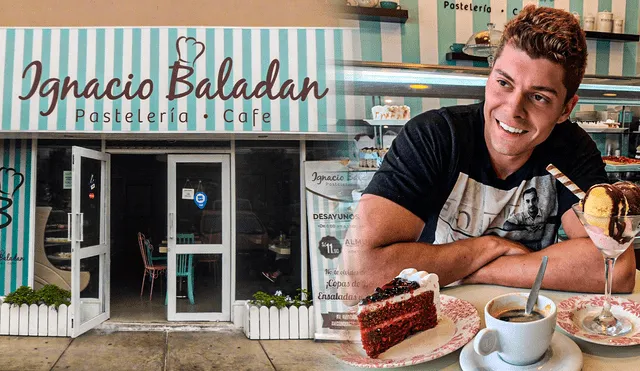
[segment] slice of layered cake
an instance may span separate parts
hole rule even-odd
[[[377,288],[373,294],[366,297],[359,303],[357,316],[361,334],[362,345],[368,356],[374,358],[413,334],[435,327],[437,323],[437,314],[439,307],[439,284],[437,275],[411,268],[404,270],[390,282],[381,287]]]

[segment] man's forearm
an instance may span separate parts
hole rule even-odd
[[[507,249],[499,244],[497,238],[492,236],[476,237],[442,245],[431,245],[426,243],[414,242],[395,243],[384,247],[364,247],[360,249],[347,250],[346,261],[346,267],[353,272],[359,272],[358,278],[361,282],[358,287],[351,291],[361,296],[369,294],[377,287],[381,286],[397,275],[402,269],[412,268],[438,274],[441,286],[457,281],[469,275],[505,253]]]
[[[513,256],[504,256],[497,259],[480,269],[464,281],[468,283],[484,283],[526,288],[532,285],[537,273],[542,256],[546,255],[550,258],[543,282],[543,288],[567,291],[601,293],[604,289],[604,263],[602,255],[594,246],[589,238],[576,238],[556,244],[535,253]],[[614,269],[613,292],[627,293],[633,290],[635,282],[635,259],[633,251],[630,249],[618,258]]]

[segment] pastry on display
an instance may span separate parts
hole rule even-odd
[[[376,358],[385,351],[404,340],[412,334],[432,328],[437,325],[437,315],[440,304],[438,275],[410,268],[404,270],[390,282],[376,289],[374,293],[362,299],[358,306],[357,315],[363,347],[369,357]]]
[[[378,105],[373,107],[372,108],[372,115],[374,120],[408,120],[410,117],[410,107],[405,105],[398,106],[394,105],[386,105],[382,106]]]
[[[384,157],[388,151],[388,149],[383,149],[370,147],[366,147],[359,150],[359,166],[363,168],[378,168],[381,164]]]
[[[640,164],[640,160],[627,157],[623,156],[602,156],[602,159],[605,164],[612,165],[638,165]]]

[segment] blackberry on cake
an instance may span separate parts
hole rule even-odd
[[[439,283],[437,275],[410,268],[404,270],[395,278],[383,286],[376,289],[374,293],[362,299],[358,306],[357,316],[360,329],[362,345],[368,356],[375,359],[384,352],[414,334],[435,327],[437,323],[437,314],[440,306],[439,293]]]

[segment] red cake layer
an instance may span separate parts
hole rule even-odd
[[[422,310],[428,306],[433,304],[433,291],[428,291],[423,294],[411,297],[406,300],[394,303],[389,303],[381,308],[373,310],[368,310],[366,309],[359,314],[358,317],[359,324],[361,329],[371,328],[388,321],[400,315],[400,314],[409,313]]]
[[[432,303],[427,306],[408,313],[396,313],[396,318],[382,323],[375,327],[369,328],[361,328],[361,337],[363,347],[369,357],[374,358],[413,334],[422,331],[435,327],[437,323],[437,315],[435,305]]]

